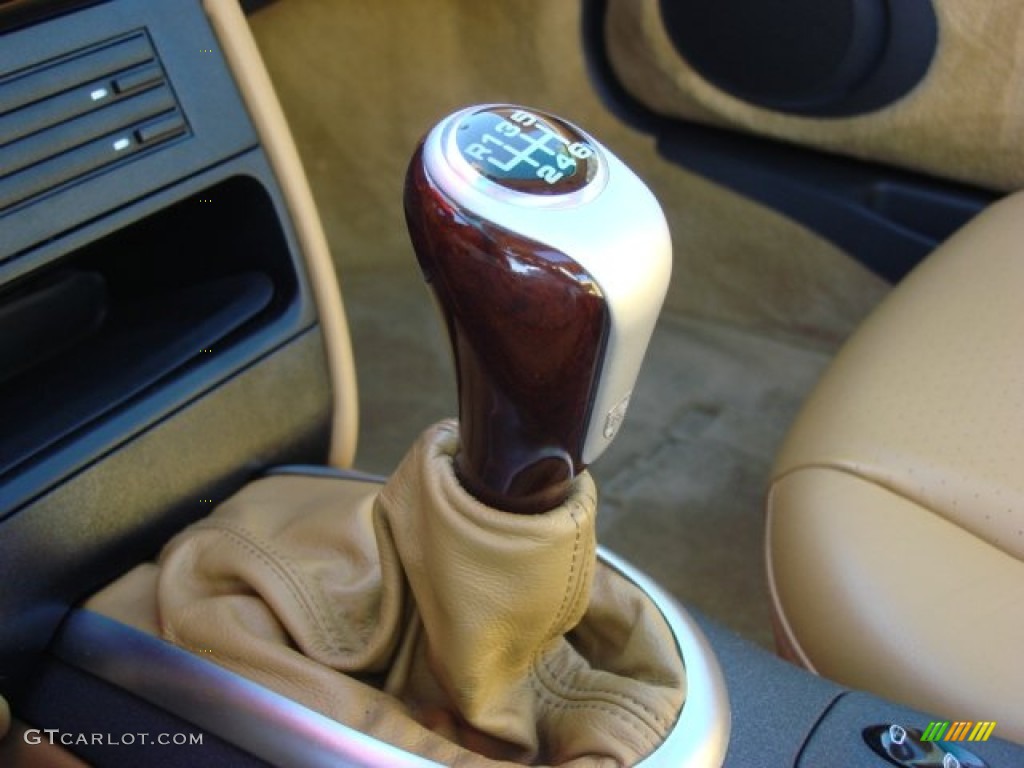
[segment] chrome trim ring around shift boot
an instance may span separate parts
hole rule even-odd
[[[143,699],[272,764],[332,768],[442,768],[438,763],[409,753],[320,714],[272,690],[165,641],[91,611],[79,608],[70,615],[51,648],[58,658]],[[671,628],[687,672],[687,696],[676,725],[662,745],[638,764],[644,768],[670,767],[718,768],[724,761],[732,723],[725,681],[710,643],[691,616],[655,582],[616,555],[599,547],[598,558],[641,589],[655,604]]]
[[[652,579],[617,555],[602,547],[598,547],[598,558],[640,588],[653,602],[669,625],[684,663],[687,679],[686,697],[679,718],[666,739],[656,750],[636,765],[646,768],[666,766],[720,767],[724,762],[731,729],[731,710],[724,677],[711,644],[692,616]]]

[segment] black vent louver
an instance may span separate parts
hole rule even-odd
[[[0,73],[0,215],[48,193],[120,163],[151,148],[187,134],[190,130],[147,33],[140,30],[8,73]]]

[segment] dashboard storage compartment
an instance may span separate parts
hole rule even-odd
[[[6,425],[0,440],[0,477],[185,367],[206,364],[246,333],[280,315],[296,298],[297,284],[286,241],[268,195],[255,179],[239,175],[217,184],[76,251],[52,268],[0,291],[0,409],[0,421]]]

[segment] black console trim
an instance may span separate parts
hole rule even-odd
[[[333,398],[325,345],[293,213],[262,145],[201,0],[108,0],[86,4],[35,4],[46,23],[0,27],[0,84],[4,125],[21,127],[0,138],[0,148],[30,138],[37,161],[64,160],[81,148],[69,127],[84,116],[99,120],[98,136],[126,116],[119,110],[137,94],[158,96],[128,123],[140,151],[11,204],[0,216],[0,333],[13,334],[19,343],[0,345],[12,369],[0,377],[0,420],[14,424],[0,439],[0,692],[12,691],[29,673],[71,605],[154,553],[168,537],[269,466],[286,462],[323,463],[330,445]],[[22,172],[18,151],[3,153],[6,180]],[[0,5],[0,22],[11,20],[10,8]]]
[[[92,221],[161,187],[165,187],[257,145],[257,135],[221,53],[219,45],[197,1],[114,0],[90,6],[42,23],[3,33],[0,37],[0,88],[23,81],[26,70],[52,62],[66,62],[69,55],[130,34],[149,42],[166,78],[167,95],[187,124],[187,132],[164,142],[140,141],[133,133],[127,136],[129,143],[125,159],[108,166],[90,167],[73,183],[64,183],[0,215],[4,236],[0,246],[0,283],[38,263],[21,264],[21,254],[43,241]],[[72,141],[61,155],[71,166],[82,167],[75,154],[88,153],[86,145],[75,147]],[[106,85],[112,94],[117,91],[116,74],[111,74]],[[97,114],[122,105],[120,99],[114,99]],[[112,148],[120,133],[103,146],[115,154],[121,154]],[[3,260],[15,261],[16,271]],[[132,123],[132,131],[143,126]]]
[[[208,514],[213,506],[270,466],[285,462],[319,462],[325,457],[329,436],[330,397],[322,337],[316,327],[249,366],[212,391],[178,409],[0,523],[0,674],[0,693],[17,684],[44,649],[70,607],[138,563],[153,557],[168,538],[187,524]],[[123,427],[115,420],[109,425],[112,436],[123,437]]]

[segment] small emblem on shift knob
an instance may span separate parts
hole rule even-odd
[[[461,160],[486,179],[509,190],[537,195],[563,195],[578,192],[598,179],[602,161],[598,150],[578,129],[561,119],[539,112],[511,106],[489,106],[463,115],[451,128],[455,146]]]
[[[618,432],[625,418],[626,412],[628,408],[632,393],[632,391],[609,410],[606,416],[606,420],[603,433],[605,438],[609,440],[613,439]]]

